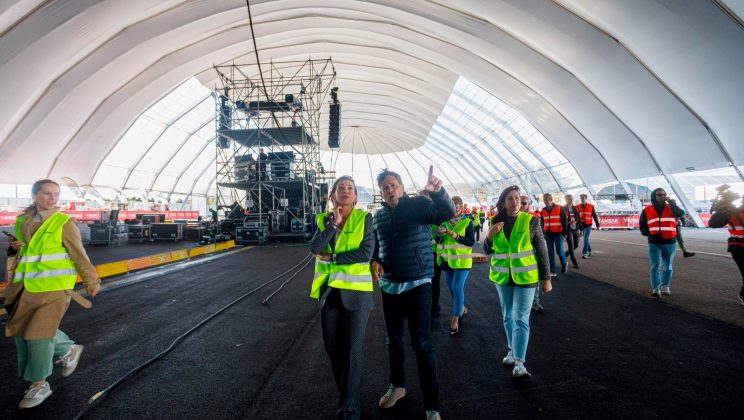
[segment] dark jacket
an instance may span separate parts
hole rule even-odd
[[[744,222],[744,207],[741,207],[732,211],[722,210],[718,210],[714,212],[709,220],[708,225],[709,228],[720,228],[724,227],[730,223],[731,214],[736,214]],[[741,237],[735,236],[730,236],[728,239],[728,252],[732,252],[735,249],[740,249],[744,248],[744,241]]]
[[[434,261],[431,245],[431,224],[438,225],[454,217],[455,212],[453,203],[443,187],[439,193],[430,193],[431,200],[422,196],[409,197],[405,195],[401,197],[399,203],[394,209],[384,202],[381,209],[376,212],[374,219],[374,225],[378,243],[373,258],[381,263],[384,271],[382,278],[387,281],[396,282],[403,282],[428,278],[432,278],[434,273]]]
[[[642,235],[647,237],[648,243],[655,244],[669,244],[676,243],[676,238],[668,239],[663,239],[661,234],[650,235],[646,216],[645,209],[641,213],[639,223],[639,228]],[[667,202],[658,202],[656,199],[656,192],[660,189],[655,189],[651,194],[651,204],[654,208],[660,217]],[[673,217],[677,218],[681,217],[686,213],[680,208],[679,208],[674,200],[670,200],[669,203]]]

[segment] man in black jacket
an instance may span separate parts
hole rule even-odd
[[[442,186],[442,181],[433,176],[433,167],[430,167],[428,181],[425,188],[431,200],[421,196],[407,197],[400,174],[385,169],[378,175],[377,180],[384,202],[382,208],[375,213],[374,222],[378,243],[371,265],[373,277],[379,280],[382,296],[383,310],[387,333],[387,345],[390,362],[390,387],[379,403],[380,408],[391,408],[405,393],[404,344],[403,340],[404,324],[407,317],[412,345],[415,351],[427,418],[439,419],[438,384],[436,369],[436,356],[431,338],[431,279],[434,273],[434,263],[431,248],[431,225],[438,225],[455,216],[453,203]]]

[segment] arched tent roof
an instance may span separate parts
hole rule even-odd
[[[692,167],[700,170],[733,166],[741,178],[744,153],[741,141],[744,83],[739,70],[744,67],[744,34],[739,3],[721,0],[625,1],[555,0],[362,1],[340,0],[270,0],[250,2],[261,61],[332,57],[338,72],[345,142],[340,154],[327,153],[325,157],[364,173],[389,165],[418,183],[430,161],[438,164],[447,183],[471,190],[517,183],[534,192],[551,191],[682,172]],[[118,1],[26,1],[4,2],[0,9],[0,182],[25,183],[43,176],[71,178],[80,185],[101,184],[117,189],[131,188],[202,194],[213,184],[207,144],[212,140],[206,99],[215,79],[213,64],[231,61],[255,63],[245,1],[122,0]]]

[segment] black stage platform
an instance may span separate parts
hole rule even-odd
[[[534,377],[530,383],[516,385],[500,362],[506,350],[496,291],[487,278],[487,264],[476,264],[466,285],[466,305],[471,309],[457,336],[447,334],[451,300],[443,284],[442,299],[443,313],[436,321],[433,334],[438,355],[442,414],[444,419],[555,418],[739,418],[744,407],[741,395],[744,373],[744,329],[676,306],[678,301],[695,300],[700,280],[693,267],[719,267],[719,271],[708,271],[708,287],[717,290],[719,306],[727,309],[729,296],[739,287],[737,278],[730,278],[731,258],[701,254],[689,260],[678,259],[672,297],[656,301],[639,292],[647,283],[644,247],[598,240],[621,237],[613,232],[596,234],[594,258],[554,282],[555,291],[544,299],[545,312],[533,315],[527,365]],[[247,418],[252,419],[333,418],[337,395],[322,341],[316,302],[308,298],[312,264],[266,306],[260,302],[279,285],[275,283],[239,303],[184,340],[174,351],[115,390],[88,413],[87,418]],[[76,373],[63,380],[57,370],[50,379],[54,393],[42,406],[21,413],[15,409],[27,384],[15,376],[15,352],[11,339],[0,341],[0,371],[4,374],[0,387],[0,418],[71,418],[86,405],[87,399],[168,346],[173,339],[244,292],[286,270],[307,255],[306,248],[286,245],[255,248],[157,279],[100,294],[90,312],[73,305],[61,328],[87,347]],[[424,417],[413,353],[407,348],[408,395],[391,410],[379,410],[376,403],[388,386],[388,367],[378,290],[365,341],[365,381],[363,397],[363,419],[415,419]],[[597,272],[617,283],[640,284],[638,292],[598,281],[582,274]],[[744,312],[744,306],[731,304],[731,310]]]

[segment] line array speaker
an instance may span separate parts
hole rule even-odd
[[[340,125],[340,103],[331,103],[329,111],[329,127],[328,146],[331,148],[338,148],[341,146]]]

